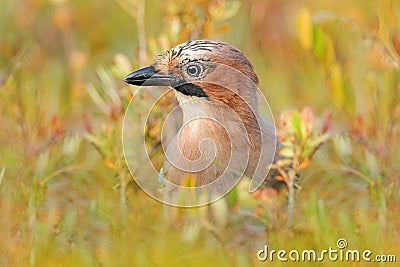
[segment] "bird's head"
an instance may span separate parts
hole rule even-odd
[[[243,99],[251,105],[257,105],[256,89],[258,82],[258,78],[251,63],[242,52],[229,44],[221,41],[201,40],[194,40],[176,46],[162,55],[158,56],[152,65],[135,71],[126,76],[124,80],[130,84],[140,86],[169,86],[175,89],[178,95],[191,98],[204,98],[210,100],[217,100],[229,105],[230,103],[234,105],[233,101],[237,101],[238,96]]]

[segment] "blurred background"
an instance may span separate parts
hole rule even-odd
[[[400,80],[399,67],[400,45],[400,2],[396,0],[368,1],[260,0],[171,0],[167,1],[127,0],[104,1],[86,0],[1,0],[0,10],[0,266],[204,266],[260,266],[265,264],[257,260],[256,253],[265,243],[274,249],[312,249],[321,250],[334,247],[338,238],[346,238],[349,249],[370,249],[376,254],[397,254],[400,250],[400,193],[399,189],[400,157]],[[124,162],[121,139],[123,114],[136,89],[122,83],[123,77],[136,68],[150,64],[155,56],[182,42],[199,38],[223,40],[232,44],[244,52],[253,64],[260,79],[260,88],[268,100],[276,120],[284,110],[299,110],[306,106],[313,110],[317,125],[330,119],[329,129],[333,136],[318,151],[301,176],[301,190],[296,193],[292,228],[287,226],[287,193],[248,195],[245,186],[239,186],[225,200],[199,209],[166,208],[148,196],[137,187]],[[163,118],[161,113],[148,127],[148,142],[157,144]],[[161,163],[162,156],[155,148],[152,158]],[[370,262],[368,266],[396,266]],[[308,262],[299,262],[295,266],[310,266]],[[355,265],[351,262],[340,262],[336,265]],[[271,267],[285,264],[274,260]],[[322,262],[321,266],[331,266],[331,262]],[[172,98],[163,104],[174,105]]]

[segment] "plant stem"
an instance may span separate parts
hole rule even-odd
[[[146,34],[144,18],[145,16],[145,0],[116,0],[117,3],[130,15],[135,18],[136,23],[138,30],[139,53],[139,62],[140,66],[144,66],[146,63],[147,53]]]
[[[126,192],[127,185],[128,183],[125,175],[120,175],[120,206],[121,218],[123,227],[125,227],[127,223],[127,208],[126,197],[127,199]]]
[[[287,182],[288,188],[288,227],[290,227],[290,229],[293,225],[293,215],[295,203],[294,198],[295,186],[294,188],[295,173],[292,168],[289,171],[288,184]]]
[[[296,181],[296,176],[299,172],[299,155],[298,157],[296,153],[295,154],[292,165],[288,172],[288,183],[287,181],[288,189],[288,227],[292,228],[293,226],[293,217],[295,202],[294,196],[296,187],[295,179]]]
[[[145,13],[145,2],[142,0],[138,0],[137,4],[138,6],[136,14],[136,22],[138,30],[139,51],[139,60],[140,66],[144,66],[146,63],[146,49],[147,51],[146,44],[146,35],[144,19]]]

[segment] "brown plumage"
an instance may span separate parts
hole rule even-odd
[[[168,146],[163,169],[163,176],[173,184],[181,185],[188,175],[193,178],[197,186],[203,186],[213,182],[212,193],[219,193],[223,194],[235,184],[241,174],[252,177],[266,178],[270,165],[274,159],[277,142],[273,124],[263,118],[259,113],[257,88],[258,78],[251,63],[241,51],[224,42],[207,40],[196,40],[181,44],[173,48],[162,55],[158,56],[152,65],[129,74],[125,79],[127,83],[144,86],[149,85],[170,86],[174,88],[175,95],[183,111],[183,126],[178,134]],[[270,173],[266,180],[266,184],[275,184],[273,179],[274,173]]]

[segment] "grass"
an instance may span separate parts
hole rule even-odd
[[[257,260],[256,253],[266,245],[273,249],[293,250],[335,248],[338,238],[346,238],[349,249],[371,250],[374,254],[394,254],[400,261],[400,192],[399,188],[400,86],[399,62],[400,50],[400,7],[396,0],[372,1],[300,1],[284,3],[279,1],[192,1],[190,5],[181,0],[161,1],[122,0],[118,1],[61,1],[5,0],[0,9],[0,148],[0,266],[262,266],[266,264]],[[137,67],[147,64],[158,54],[178,43],[195,38],[222,39],[233,44],[245,52],[253,63],[261,81],[260,88],[265,94],[277,119],[288,110],[300,110],[307,105],[315,114],[314,131],[328,126],[331,137],[316,152],[304,168],[299,184],[302,188],[290,196],[292,214],[288,219],[286,191],[279,194],[268,190],[248,195],[246,179],[221,202],[198,209],[181,209],[166,207],[146,195],[135,183],[125,164],[121,139],[123,115],[135,89],[122,83],[122,77]],[[154,146],[154,164],[159,166],[163,158],[156,145],[159,140],[159,126],[163,119],[161,110],[149,126],[146,141]],[[337,261],[334,266],[396,266],[392,263]],[[295,266],[323,265],[332,266],[331,261],[319,263],[299,262]],[[151,92],[138,102],[146,103],[152,99]],[[166,98],[165,108],[174,105],[172,98]],[[267,262],[273,266],[282,266],[282,261]]]

